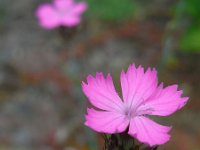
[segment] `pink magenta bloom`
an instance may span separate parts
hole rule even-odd
[[[85,125],[91,128],[96,131],[111,134],[124,132],[128,127],[128,134],[137,139],[141,142],[145,143],[151,146],[164,144],[170,139],[170,135],[167,133],[170,131],[171,127],[161,125],[153,121],[147,117],[148,115],[167,116],[173,113],[181,108],[187,103],[188,97],[181,97],[182,91],[177,91],[177,85],[172,85],[164,88],[162,82],[159,86],[158,83],[157,74],[155,69],[148,68],[146,72],[144,72],[144,68],[140,66],[137,69],[134,64],[130,65],[126,73],[122,70],[120,79],[121,83],[122,95],[123,99],[120,98],[115,89],[113,83],[112,78],[109,73],[105,79],[103,73],[97,73],[95,77],[89,75],[87,78],[87,83],[82,82],[82,87],[83,91],[91,103],[95,108],[88,108],[87,112]]]
[[[50,29],[61,26],[71,27],[75,26],[79,24],[81,20],[81,15],[87,8],[87,4],[84,2],[75,3],[73,0],[54,0],[53,3],[54,4],[43,4],[40,6],[39,7],[36,12],[36,16],[38,17],[40,25],[45,28]]]

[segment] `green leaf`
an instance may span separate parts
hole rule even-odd
[[[199,19],[200,15],[200,0],[185,0],[185,13],[194,17],[198,17]]]
[[[190,27],[186,33],[185,33],[180,42],[180,48],[185,51],[192,52],[200,52],[200,26],[195,26],[197,27]]]
[[[88,0],[89,9],[88,10],[88,15],[91,16],[96,17],[100,19],[112,21],[124,19],[126,19],[131,16],[133,15],[134,9],[134,5],[133,1],[129,0],[94,0]]]

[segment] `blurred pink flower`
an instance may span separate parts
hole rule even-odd
[[[40,25],[45,28],[50,29],[61,26],[71,27],[75,26],[79,24],[81,20],[81,15],[87,8],[87,4],[84,2],[75,3],[73,0],[54,0],[52,4],[43,4],[39,6],[36,12],[36,16],[38,17]]]
[[[87,83],[82,82],[82,87],[83,91],[91,103],[95,108],[88,108],[87,112],[85,125],[89,127],[98,132],[109,133],[109,134],[125,132],[128,127],[128,134],[137,139],[141,142],[145,143],[151,146],[164,144],[170,139],[170,135],[167,133],[170,131],[171,127],[161,125],[153,121],[147,117],[148,115],[167,116],[182,108],[186,103],[189,97],[181,97],[182,91],[177,91],[177,85],[168,86],[164,88],[162,83],[158,86],[157,74],[155,69],[148,68],[146,72],[144,72],[144,68],[140,66],[137,69],[134,64],[130,65],[126,73],[122,70],[120,79],[121,81],[122,95],[123,99],[120,98],[115,89],[113,83],[112,78],[109,73],[105,79],[103,73],[97,73],[95,77],[89,75],[87,78]]]

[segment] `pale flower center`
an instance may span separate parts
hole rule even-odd
[[[131,119],[137,116],[139,116],[150,115],[153,111],[153,109],[151,108],[145,107],[145,104],[142,104],[138,107],[134,107],[136,108],[128,106],[127,105],[124,107],[123,114],[124,115],[129,119]]]
[[[130,119],[136,116],[136,111],[135,110],[130,108],[129,106],[125,106],[123,111],[123,115],[124,115],[129,119]]]
[[[61,7],[57,8],[56,6],[55,9],[59,14],[61,17],[71,16],[70,15],[74,7],[72,6],[68,6],[67,8],[63,7],[64,8]]]
[[[133,115],[137,113],[132,112],[132,111],[127,109],[126,111],[125,109],[124,115],[129,119],[133,118],[135,115]]]

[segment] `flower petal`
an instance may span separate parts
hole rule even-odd
[[[87,78],[87,84],[83,82],[82,83],[82,87],[83,91],[88,98],[91,103],[92,104],[96,107],[103,110],[112,111],[121,112],[123,104],[122,101],[116,92],[113,83],[112,78],[109,73],[107,76],[107,78],[104,78],[103,73],[98,73],[97,72],[96,77],[94,77],[90,75]]]
[[[158,124],[155,122],[147,118],[142,116],[139,116],[132,119],[131,120],[128,133],[129,134],[134,137],[138,139],[139,141],[147,144],[151,146],[164,144],[165,143],[170,139],[170,135],[168,135],[169,130],[170,132],[171,127],[169,127]]]
[[[154,94],[150,97],[148,101],[146,101],[145,105],[140,107],[139,109],[150,109],[152,110],[151,115],[167,116],[182,108],[185,105],[189,98],[187,97],[181,97],[182,93],[182,91],[178,91],[177,89],[177,85],[175,85],[169,86],[163,89],[163,84],[161,84],[157,89]]]
[[[85,125],[89,127],[98,132],[108,133],[110,134],[115,133],[119,133],[125,131],[128,126],[129,122],[129,120],[123,115],[113,112],[102,111],[98,111],[93,109],[89,109],[89,107],[87,110],[88,114],[86,116],[86,120]]]
[[[80,21],[80,17],[74,16],[65,16],[67,17],[63,17],[62,21],[62,25],[70,27],[75,26],[80,23],[81,19]]]
[[[67,8],[72,6],[73,4],[74,6],[74,1],[72,0],[54,0],[54,5],[59,9],[67,9]]]
[[[145,73],[144,72],[144,68],[140,66],[137,69],[134,64],[129,66],[127,73],[126,74],[123,70],[121,73],[121,78],[120,76],[122,90],[123,100],[129,105],[136,107],[146,100],[146,99],[150,97],[155,90],[157,86],[157,78],[156,71],[155,69],[151,70],[149,67]]]
[[[80,2],[78,3],[77,3],[71,11],[73,11],[71,13],[78,15],[79,15],[84,12],[87,8],[87,4],[84,2]]]
[[[53,7],[49,4],[44,4],[42,5],[38,8],[36,12],[36,16],[38,17],[41,27],[42,26],[49,29],[59,26],[59,18]]]

